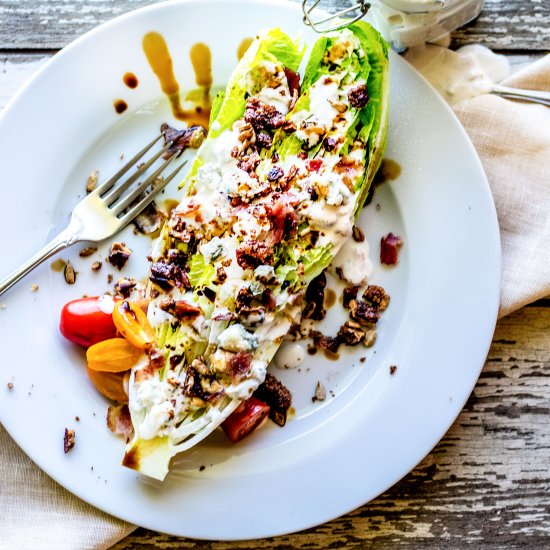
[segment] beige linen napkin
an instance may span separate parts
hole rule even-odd
[[[550,107],[515,102],[490,95],[484,95],[458,103],[454,109],[477,148],[488,176],[497,208],[502,238],[503,260],[503,276],[500,315],[505,315],[527,303],[550,294]],[[70,494],[39,470],[19,449],[0,426],[0,462],[2,469],[0,476],[0,549],[99,549],[108,547],[131,532],[134,527],[103,514]],[[508,79],[504,84],[512,86],[550,90],[550,55]]]
[[[494,95],[486,94],[460,102],[454,106],[454,110],[475,145],[489,180],[497,211],[501,234],[502,250],[502,284],[499,316],[503,316],[537,299],[550,295],[550,107],[508,100]],[[503,85],[521,88],[550,91],[550,54],[539,61],[503,81]]]

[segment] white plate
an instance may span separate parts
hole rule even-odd
[[[57,329],[59,308],[69,299],[106,290],[107,264],[98,274],[89,271],[92,260],[78,258],[79,247],[60,255],[73,261],[79,273],[76,285],[70,286],[46,264],[0,299],[7,307],[0,312],[0,392],[0,420],[19,445],[44,471],[76,495],[103,510],[131,522],[160,531],[197,538],[234,539],[265,537],[303,529],[346,513],[380,494],[414,467],[440,439],[456,417],[475,384],[491,340],[498,306],[500,263],[499,235],[493,201],[477,155],[451,111],[405,62],[391,54],[391,115],[387,157],[398,161],[403,170],[398,180],[377,189],[373,205],[362,215],[376,268],[372,280],[387,288],[393,301],[380,322],[379,338],[365,363],[358,362],[365,350],[344,354],[337,364],[312,356],[299,372],[283,373],[294,394],[297,413],[284,429],[268,427],[236,446],[217,434],[179,459],[165,483],[154,483],[119,465],[123,445],[105,427],[106,402],[91,386],[84,371],[83,353],[62,340]],[[147,65],[141,47],[141,37],[150,30],[160,31],[169,44],[179,82],[194,85],[188,50],[194,42],[206,42],[212,50],[215,83],[223,85],[235,64],[239,41],[265,27],[278,25],[292,34],[302,29],[306,38],[297,4],[238,0],[232,2],[203,0],[155,5],[116,19],[77,40],[46,65],[7,108],[0,121],[0,163],[3,236],[0,248],[3,273],[17,266],[66,223],[71,208],[82,194],[87,175],[96,167],[105,176],[155,133],[161,121],[172,119],[156,79]],[[401,235],[405,242],[398,267],[382,268],[377,260],[379,238],[390,230]],[[136,250],[124,273],[145,275],[148,240],[127,230],[123,238]],[[322,380],[335,397],[314,406],[310,400],[317,380]],[[64,456],[62,438],[65,426],[76,428],[76,447]],[[141,82],[135,91],[123,86],[122,74],[132,70]],[[114,113],[113,99],[124,98],[130,107],[122,116]],[[395,375],[389,375],[389,365],[398,365]],[[33,282],[40,286],[37,292],[29,291]]]

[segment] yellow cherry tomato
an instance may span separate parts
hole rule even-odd
[[[144,311],[136,304],[127,300],[121,300],[115,304],[112,315],[113,321],[118,332],[131,344],[137,348],[142,349],[147,349],[153,344],[155,335],[154,331]]]
[[[112,338],[93,345],[87,350],[86,355],[88,368],[95,371],[109,372],[114,373],[123,372],[132,368],[142,356],[143,352],[123,338]]]

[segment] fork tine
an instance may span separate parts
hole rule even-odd
[[[315,25],[319,25],[338,18],[343,16],[358,9],[361,9],[361,6],[357,5],[355,5],[347,8],[335,14],[330,15],[326,18],[315,21]],[[350,23],[346,21],[346,25]]]
[[[320,2],[322,0],[315,0],[313,4],[311,6],[307,11],[308,14],[311,13]],[[304,0],[303,3],[305,9],[305,5],[307,1],[307,0]]]
[[[111,211],[117,216],[121,213],[140,197],[139,196],[150,186],[154,185],[156,180],[167,166],[172,162],[176,155],[173,155],[161,164],[148,178],[141,182],[128,194],[119,200],[111,204]]]
[[[99,195],[109,190],[120,178],[122,176],[135,165],[135,163],[139,160],[157,143],[159,139],[163,137],[163,134],[160,134],[140,151],[129,161],[113,176],[99,186],[92,192]]]
[[[101,198],[105,203],[108,206],[115,202],[122,194],[125,191],[146,171],[147,171],[155,161],[169,149],[172,144],[170,141],[158,152],[140,167],[124,182],[120,185],[112,188],[112,190],[105,196]]]
[[[163,180],[156,185],[147,196],[143,198],[140,202],[131,208],[120,220],[123,225],[125,225],[134,219],[146,206],[150,204],[157,194],[165,188],[187,162],[185,161]]]

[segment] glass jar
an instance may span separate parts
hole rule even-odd
[[[483,0],[372,0],[371,14],[377,27],[386,39],[393,44],[395,49],[401,50],[427,42],[434,42],[442,39],[445,35],[472,20],[480,13],[483,5]]]

